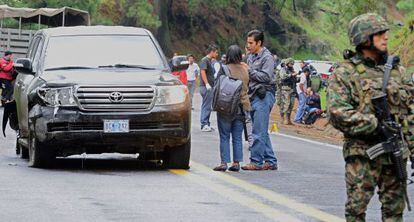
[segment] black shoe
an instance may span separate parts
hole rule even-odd
[[[232,165],[232,166],[227,169],[230,171],[236,172],[240,171],[240,164],[239,163],[235,163],[233,164]]]

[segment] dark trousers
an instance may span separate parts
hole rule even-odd
[[[13,95],[13,89],[12,80],[2,79],[0,79],[0,86],[2,91],[1,96],[1,100],[11,100]]]

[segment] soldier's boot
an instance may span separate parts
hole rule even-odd
[[[286,125],[288,124],[287,116],[283,116],[283,124]]]
[[[292,125],[291,119],[290,116],[291,116],[290,113],[288,114],[286,114],[286,119],[287,125]]]

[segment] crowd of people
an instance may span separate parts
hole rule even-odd
[[[297,97],[298,103],[296,114],[293,121],[297,124],[313,124],[322,112],[319,94],[311,88],[309,75],[316,73],[316,69],[307,62],[301,61],[301,70],[296,72],[293,68],[295,60],[291,58],[281,60],[264,46],[264,35],[262,31],[252,29],[246,37],[245,53],[238,45],[231,45],[220,58],[218,47],[212,44],[207,47],[205,55],[197,64],[193,54],[187,55],[188,68],[186,70],[186,79],[182,82],[187,84],[192,105],[197,82],[201,97],[200,128],[201,132],[210,132],[216,130],[211,126],[210,116],[214,108],[215,97],[218,90],[218,82],[221,76],[227,76],[241,81],[240,106],[237,113],[230,115],[217,109],[217,123],[220,139],[220,149],[221,163],[213,170],[220,171],[237,171],[241,169],[248,170],[274,170],[278,169],[277,160],[268,133],[270,114],[276,102],[284,124],[291,124],[291,114]],[[240,167],[243,157],[243,131],[249,144],[250,156],[250,163]],[[230,141],[232,141],[233,155],[232,162],[230,156]],[[180,78],[179,72],[172,73]],[[177,57],[176,52],[172,60]]]
[[[296,113],[292,123],[310,125],[314,123],[317,119],[321,117],[324,111],[321,108],[321,101],[320,96],[316,90],[311,88],[311,82],[310,75],[317,75],[317,70],[308,62],[300,61],[300,70],[294,70],[295,59],[289,58],[280,60],[276,55],[273,55],[274,63],[274,68],[267,67],[268,71],[273,73],[274,80],[272,83],[275,88],[275,96],[276,104],[279,109],[282,124],[288,125],[292,125],[291,113],[293,112],[295,102],[297,99]],[[210,132],[214,130],[210,125],[209,118],[211,111],[212,96],[207,93],[213,87],[221,68],[227,63],[227,54],[222,54],[221,59],[218,59],[218,48],[214,45],[210,45],[207,50],[205,57],[200,60],[199,65],[195,61],[195,57],[191,54],[187,55],[188,64],[188,68],[184,71],[185,77],[183,77],[182,72],[173,72],[174,75],[179,76],[182,82],[188,86],[191,100],[192,101],[199,78],[199,86],[200,93],[203,99],[203,104],[201,108],[201,130],[204,132]],[[242,53],[242,62],[247,64],[251,52],[246,48],[246,53]]]

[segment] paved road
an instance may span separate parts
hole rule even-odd
[[[7,138],[0,138],[0,221],[221,221],[343,221],[343,215],[345,198],[343,161],[339,147],[320,144],[280,135],[272,135],[272,141],[277,152],[280,171],[270,171],[230,173],[218,173],[210,169],[219,163],[218,132],[201,133],[199,127],[199,99],[197,95],[196,108],[193,115],[192,167],[190,171],[176,170],[163,170],[155,163],[139,163],[129,156],[113,155],[88,156],[82,170],[80,158],[60,159],[56,169],[43,170],[27,167],[27,162],[18,158],[14,155],[15,134],[11,131],[7,131]],[[380,221],[380,206],[375,196],[368,211],[368,221]],[[414,213],[408,213],[405,221],[414,221]],[[409,188],[410,195],[414,198],[414,185]],[[245,161],[248,161],[248,152],[245,148]],[[212,123],[216,122],[213,114]]]

